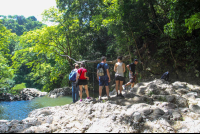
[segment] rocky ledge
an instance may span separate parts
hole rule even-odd
[[[173,132],[182,133],[200,133],[200,87],[197,85],[191,85],[185,82],[175,82],[171,84],[162,80],[155,80],[153,81],[140,83],[136,84],[134,88],[123,92],[125,98],[123,99],[117,98],[114,91],[110,93],[111,99],[107,100],[105,96],[102,101],[99,101],[94,98],[90,100],[85,100],[82,102],[78,102],[74,104],[68,104],[63,106],[49,107],[38,109],[31,112],[27,118],[21,121],[14,120],[12,121],[6,121],[4,120],[0,121],[0,133],[7,133],[19,132],[26,133],[74,133],[86,133],[107,132],[111,133],[115,132],[118,133],[122,132],[127,133],[152,133],[156,132],[165,133]]]
[[[19,95],[13,95],[9,93],[1,93],[0,96],[0,101],[16,101],[27,100],[31,100],[35,98],[36,97],[41,97],[47,95],[47,92],[42,92],[37,89],[31,88],[27,88],[23,89],[22,91],[20,91]]]
[[[73,94],[72,93],[72,88],[70,87],[65,87],[63,88],[57,88],[51,91],[50,91],[48,96],[51,98],[56,98],[60,96],[65,96]]]

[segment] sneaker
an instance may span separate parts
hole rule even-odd
[[[122,98],[124,98],[124,96],[120,93],[119,97],[120,96]]]
[[[103,100],[102,99],[99,95],[99,100]]]
[[[125,85],[122,85],[122,89],[125,90]]]
[[[87,99],[91,99],[91,97],[87,97]]]
[[[82,99],[80,99],[80,102],[82,102]]]

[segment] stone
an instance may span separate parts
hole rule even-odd
[[[186,88],[186,83],[184,82],[177,81],[173,83],[172,84],[173,88],[177,89],[182,88]]]
[[[175,105],[175,104],[167,102],[165,102],[161,104],[161,108],[162,107],[166,109],[174,109],[178,107]]]
[[[200,106],[196,105],[191,105],[190,104],[189,109],[195,113],[200,114]]]
[[[137,112],[135,112],[132,116],[133,120],[136,122],[141,122],[142,121],[142,117],[141,113]]]
[[[152,110],[154,111],[148,116],[146,117],[149,118],[151,120],[153,120],[158,118],[165,114],[165,112],[159,108],[153,108]]]
[[[8,132],[9,128],[8,125],[4,124],[0,125],[0,133],[4,133]]]
[[[180,107],[188,107],[188,104],[187,99],[184,98],[178,95],[175,95],[175,103]]]

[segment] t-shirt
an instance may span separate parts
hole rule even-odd
[[[134,63],[132,63],[130,64],[129,65],[130,70],[134,73],[132,74],[135,75],[135,69],[136,65]]]
[[[79,70],[78,68],[78,73],[81,74],[79,79],[85,80],[86,79],[85,76],[84,76],[87,71],[88,70],[84,68],[80,68]],[[82,74],[81,72],[82,70]]]
[[[100,64],[103,66],[103,64],[105,64],[104,65],[103,69],[104,67],[105,73],[105,75],[103,76],[99,76],[99,78],[108,78],[107,71],[108,68],[109,70],[109,67],[107,63],[101,63],[100,62],[97,66],[97,70],[100,66]]]

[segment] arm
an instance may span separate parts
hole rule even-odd
[[[114,72],[116,72],[117,64],[115,64],[114,67]]]
[[[86,76],[86,72],[85,72],[84,76],[88,81],[89,79],[90,78]]]
[[[77,81],[80,75],[77,71],[76,80]]]
[[[97,79],[99,82],[98,70],[97,71]]]
[[[129,65],[127,65],[127,69],[132,73],[130,69]]]
[[[107,70],[107,74],[109,79],[109,83],[111,79],[110,78],[110,74],[108,68]]]

